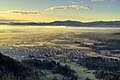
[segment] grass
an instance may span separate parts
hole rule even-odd
[[[120,30],[116,28],[115,28],[111,30],[112,29],[106,28],[108,29],[96,28],[82,28],[66,27],[62,26],[54,27],[55,26],[50,27],[44,26],[46,27],[38,26],[10,26],[0,25],[0,46],[1,44],[4,45],[13,45],[18,44],[23,42],[32,43],[32,45],[34,45],[33,43],[40,42],[49,41],[53,42],[56,41],[56,38],[61,36],[62,38],[63,39],[58,41],[67,41],[64,39],[70,39],[69,37],[67,38],[66,34],[67,35],[73,35],[74,33],[76,34],[87,33],[83,35],[83,36],[85,35],[89,37],[97,38],[98,40],[98,38],[101,39],[107,39],[105,38],[110,39],[108,38],[120,39],[120,35],[109,35],[101,33],[95,33],[98,32],[109,32],[107,31],[116,32],[116,33]],[[73,38],[71,38],[71,40],[75,38],[73,37],[75,36],[72,36]],[[58,34],[62,34],[62,36],[60,35]],[[82,36],[81,34],[80,36]],[[57,35],[59,36],[56,36]]]
[[[76,75],[78,75],[79,79],[81,80],[85,80],[87,76],[88,77],[91,79],[97,80],[96,79],[94,74],[83,72],[88,69],[82,66],[78,67],[73,63],[60,63],[63,65],[67,65],[71,67],[71,69],[75,70],[77,72]]]
[[[46,80],[53,80],[54,77],[57,77],[57,79],[62,80],[62,79],[64,76],[60,74],[54,74],[49,70],[42,70],[42,72],[45,72],[46,76]]]
[[[118,34],[114,35],[114,33],[102,33],[98,32],[100,33],[96,32],[95,33],[93,32],[91,33],[86,33],[82,34],[83,37],[87,36],[86,37],[98,40],[102,40],[106,41],[107,40],[112,40],[110,39],[115,40],[120,40],[120,35],[116,35]]]
[[[54,27],[55,26],[50,27],[34,26],[4,26],[0,25],[0,45],[8,45],[15,46],[13,45],[24,46],[40,46],[44,44],[46,44],[48,46],[58,46],[70,48],[74,49],[75,48],[87,51],[90,49],[82,47],[77,47],[80,45],[72,44],[56,44],[53,42],[62,42],[70,40],[74,40],[77,38],[72,34],[75,34],[79,35],[79,38],[85,37],[90,38],[104,40],[116,39],[120,40],[120,36],[119,34],[115,35],[115,34],[113,36],[113,33],[118,33],[120,32],[120,29],[118,28],[88,28],[84,27],[82,28],[76,27],[78,28],[70,27],[66,27],[62,26]],[[75,66],[75,64],[73,63],[62,63],[63,65],[67,64],[68,65],[77,72],[76,74],[81,80],[85,80],[86,77],[90,77],[91,79],[95,79],[95,76],[92,74],[84,72],[84,70],[88,70],[87,69],[81,66],[79,67]],[[95,56],[98,55],[93,53],[89,53],[89,55]],[[101,56],[100,54],[99,56]],[[116,54],[115,56],[117,56]]]

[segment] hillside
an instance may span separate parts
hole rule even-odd
[[[70,68],[70,67],[66,65],[65,66],[59,65],[61,64],[54,61],[40,60],[32,59],[24,60],[20,62],[17,61],[9,57],[5,56],[0,53],[0,80],[78,80],[78,78],[75,74],[75,71]]]
[[[44,80],[40,78],[42,77],[38,76],[38,74],[36,72],[31,69],[27,68],[20,63],[21,62],[16,61],[13,59],[9,57],[5,56],[0,53],[0,80]]]

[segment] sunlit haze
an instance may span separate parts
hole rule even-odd
[[[0,0],[0,20],[13,20],[22,21],[39,22],[49,22],[59,20],[73,20],[85,22],[100,21],[113,21],[120,20],[120,4],[120,0]]]

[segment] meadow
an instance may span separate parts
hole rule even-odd
[[[116,37],[116,35],[111,37],[111,34],[109,33],[116,33],[120,31],[120,29],[118,28],[103,28],[99,27],[99,28],[94,27],[96,28],[90,27],[73,27],[57,26],[8,26],[0,25],[0,45],[19,45],[32,46],[30,45],[34,46],[38,46],[44,44],[42,43],[48,44],[46,43],[51,44],[55,45],[54,44],[53,42],[58,41],[56,42],[61,41],[59,42],[64,41],[65,41],[66,36],[68,35],[79,34],[79,35],[83,33],[84,33],[84,36],[93,37],[97,39],[106,39],[113,38],[118,39],[120,38],[118,34]],[[58,38],[58,36],[64,39],[61,40],[56,39],[57,36]]]
[[[104,55],[98,54],[88,47],[82,46],[81,47],[80,42],[83,42],[87,44],[91,44],[95,41],[100,40],[104,41],[113,40],[120,40],[120,28],[114,28],[106,27],[108,28],[98,27],[75,27],[57,26],[14,26],[0,25],[0,46],[16,46],[14,47],[22,46],[26,46],[26,47],[30,46],[35,47],[33,46],[38,46],[43,47],[41,46],[51,47],[49,48],[55,47],[66,48],[79,50],[87,52],[86,53],[86,55],[91,56],[98,56],[107,57]],[[62,63],[63,65],[67,65],[66,64],[76,71],[77,72],[76,75],[78,75],[79,78],[83,80],[87,77],[92,78],[90,79],[95,79],[95,76],[93,74],[84,72],[84,70],[87,70],[87,68],[81,66],[79,67],[75,66],[75,63],[69,63],[65,62],[67,63]],[[120,56],[119,54],[117,55],[109,55],[111,57],[118,57]],[[61,55],[57,55],[55,56],[59,56]],[[107,56],[108,57],[108,54]]]

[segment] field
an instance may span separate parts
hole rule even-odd
[[[120,58],[120,54],[116,54],[104,55],[99,54],[95,52],[89,47],[83,46],[82,43],[89,45],[93,45],[94,42],[99,40],[102,41],[116,40],[120,40],[120,28],[108,28],[110,27],[105,28],[99,27],[100,28],[94,27],[96,28],[90,27],[75,27],[55,26],[4,26],[0,25],[0,46],[7,46],[22,47],[20,46],[28,47],[30,46],[35,47],[33,46],[42,47],[47,47],[51,48],[55,47],[71,49],[84,51],[86,52],[85,54],[89,56],[94,56],[111,57]],[[81,66],[79,67],[75,66],[75,65],[74,61],[73,63],[62,63],[63,65],[67,64],[69,66],[77,72],[76,75],[78,75],[79,78],[83,80],[87,77],[90,77],[91,79],[95,79],[95,77],[93,74],[84,72],[84,70],[87,70],[87,68]],[[58,57],[64,57],[64,55],[55,55]]]
[[[81,80],[85,80],[87,76],[88,77],[91,79],[95,79],[93,80],[97,79],[94,77],[96,76],[90,73],[86,73],[85,71],[89,69],[86,68],[81,66],[81,67],[74,66],[76,65],[73,63],[62,63],[62,65],[67,65],[71,67],[71,69],[74,69],[77,73],[76,74]]]
[[[111,37],[111,34],[109,33],[115,33],[119,32],[120,29],[118,28],[90,28],[86,27],[78,28],[71,27],[59,26],[58,27],[52,26],[51,27],[43,26],[45,27],[41,26],[2,26],[1,24],[0,29],[0,45],[19,45],[32,46],[30,45],[34,46],[38,46],[44,44],[44,43],[50,45],[48,44],[53,45],[54,45],[55,42],[63,42],[68,41],[65,39],[68,39],[67,36],[72,37],[74,37],[74,34],[79,35],[83,33],[84,33],[83,36],[88,37],[86,36],[93,37],[99,39],[112,39],[110,38],[120,39],[119,35],[115,36],[117,35]]]

